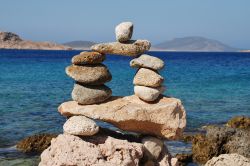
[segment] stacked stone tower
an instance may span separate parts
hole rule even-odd
[[[66,68],[66,74],[76,81],[72,92],[72,101],[65,102],[60,105],[58,109],[60,113],[68,118],[63,126],[64,134],[60,134],[56,139],[52,140],[51,146],[42,153],[39,166],[69,166],[73,165],[80,166],[88,165],[103,166],[140,166],[138,165],[152,166],[156,165],[163,166],[177,166],[177,160],[170,155],[164,143],[164,139],[173,140],[180,138],[186,125],[186,114],[183,106],[180,100],[175,98],[167,97],[163,95],[164,89],[163,84],[164,78],[157,72],[164,67],[164,62],[159,58],[144,54],[145,52],[149,50],[151,45],[148,40],[131,40],[134,25],[130,22],[124,22],[116,26],[115,30],[117,42],[97,44],[91,47],[92,51],[80,53],[72,58],[72,65]],[[114,54],[137,57],[130,62],[131,67],[139,68],[133,80],[135,95],[122,97],[116,96],[111,96],[112,90],[103,84],[112,79],[110,72],[105,65],[101,64],[105,59],[105,54]],[[132,135],[128,135],[124,132],[120,133],[99,127],[94,120],[98,120],[113,124],[122,131],[129,131],[139,134],[136,136]]]
[[[105,59],[105,55],[97,52],[81,52],[80,55],[77,55],[72,58],[72,65],[67,67],[66,70],[67,75],[76,81],[72,93],[72,99],[82,105],[93,104],[99,103],[104,101],[110,97],[112,93],[111,89],[104,85],[104,84],[112,79],[112,77],[108,69],[105,65],[101,64]]]

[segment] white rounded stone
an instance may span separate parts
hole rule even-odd
[[[73,135],[90,136],[94,135],[95,134],[99,131],[99,126],[92,120],[84,116],[72,116],[67,120],[63,126],[64,133],[70,134]]]
[[[133,23],[131,22],[124,22],[120,23],[119,25],[117,25],[115,29],[116,39],[119,42],[125,42],[130,40],[132,36],[133,32]]]
[[[154,88],[142,86],[134,86],[134,92],[136,96],[137,96],[141,99],[145,101],[154,101],[158,98],[160,94],[164,92],[165,88],[166,87],[161,86],[163,87]]]

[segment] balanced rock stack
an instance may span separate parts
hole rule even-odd
[[[105,59],[105,55],[97,52],[83,52],[79,54],[81,55],[77,55],[72,58],[72,65],[67,67],[66,70],[67,75],[72,78],[76,81],[74,88],[72,92],[72,99],[79,103],[84,105],[89,104],[94,104],[99,103],[104,101],[110,97],[112,93],[111,89],[104,85],[104,84],[112,79],[112,77],[108,69],[105,65],[101,64]]]
[[[157,100],[159,96],[159,95],[163,93],[164,92],[164,88],[162,84],[164,80],[163,78],[157,71],[163,68],[164,66],[164,62],[160,59],[159,58],[143,54],[138,58],[134,59],[130,62],[130,66],[133,67],[139,68],[139,69],[136,74],[133,81],[134,85],[134,89],[135,95],[136,95],[141,99],[148,102]]]
[[[176,158],[172,158],[164,144],[164,139],[171,140],[175,140],[180,138],[186,125],[186,114],[183,106],[180,100],[172,97],[166,97],[162,94],[164,90],[163,85],[163,77],[158,74],[158,71],[164,67],[164,62],[158,58],[144,54],[151,46],[150,42],[146,40],[131,40],[134,25],[130,22],[123,22],[115,27],[116,38],[117,42],[97,44],[91,47],[92,52],[83,52],[72,58],[72,65],[66,68],[66,73],[76,81],[72,94],[73,101],[64,102],[58,107],[58,111],[63,115],[69,118],[63,126],[64,133],[51,141],[51,146],[42,153],[39,166],[66,166],[77,165],[132,166],[140,166],[138,165],[152,166],[156,165],[163,166],[175,166],[179,164]],[[134,78],[134,86],[135,95],[122,97],[116,96],[111,96],[112,90],[103,84],[111,80],[111,75],[107,67],[101,64],[105,58],[105,54],[114,54],[137,57],[130,62],[130,65],[139,69]],[[131,131],[139,134],[138,136],[118,132],[99,127],[94,120],[100,120],[114,125],[122,131]]]

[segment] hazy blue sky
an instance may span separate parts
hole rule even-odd
[[[135,24],[133,39],[141,38],[148,39],[154,44],[177,37],[192,36],[201,36],[219,40],[234,47],[243,48],[250,48],[250,0],[0,0],[0,30],[16,32],[24,38],[37,41],[49,41],[62,42],[74,40],[107,41],[112,41],[115,39],[114,32],[115,25],[123,21],[131,21]]]

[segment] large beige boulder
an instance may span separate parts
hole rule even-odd
[[[220,156],[216,157],[214,157],[205,164],[205,166],[250,166],[250,161],[249,159],[245,157],[235,153],[236,154],[221,154]]]
[[[151,45],[149,41],[145,40],[131,40],[124,43],[117,42],[107,43],[102,43],[94,45],[90,48],[94,51],[101,52],[99,53],[106,54],[113,54],[129,56],[137,56],[142,54],[150,49]]]
[[[99,143],[95,144],[85,141],[79,137],[65,134],[61,134],[56,138],[51,141],[51,146],[47,149],[41,154],[41,161],[38,166],[71,166],[75,165],[90,166],[118,166],[116,165],[125,166],[138,166],[140,158],[142,158],[143,154],[143,148],[142,144],[136,143],[131,143],[125,140],[119,140],[111,137],[107,137],[104,143]]]
[[[156,135],[164,138],[171,139],[177,139],[181,136],[184,129],[186,125],[186,113],[182,104],[180,100],[175,98],[167,97],[162,96],[155,101],[150,103],[140,100],[137,96],[133,95],[132,96],[122,97],[112,97],[105,102],[105,103],[89,105],[79,105],[74,101],[65,102],[59,106],[58,110],[61,114],[66,116],[79,115],[83,115],[88,117],[94,119],[105,121],[111,123],[121,129],[124,130],[142,133]]]

